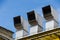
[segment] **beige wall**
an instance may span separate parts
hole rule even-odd
[[[0,36],[3,36],[4,39],[4,37],[8,39],[13,40],[13,36],[12,38],[13,33],[8,30],[4,29],[5,28],[0,28]]]

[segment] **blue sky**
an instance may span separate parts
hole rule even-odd
[[[14,32],[16,31],[13,24],[13,17],[20,15],[24,17],[26,20],[27,18],[27,17],[26,13],[34,9],[35,10],[41,15],[42,15],[42,8],[41,10],[42,7],[47,5],[51,5],[55,8],[59,15],[60,9],[60,0],[0,0],[0,26],[1,26]],[[59,18],[59,20],[60,20],[60,19]]]

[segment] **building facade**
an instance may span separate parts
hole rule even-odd
[[[48,31],[42,32],[34,35],[23,37],[25,38],[17,39],[18,40],[60,40],[60,28],[58,28]]]
[[[0,26],[0,40],[13,40],[13,32],[4,28]]]
[[[14,17],[14,25],[17,30],[16,32],[16,36],[15,40],[60,40],[60,30],[59,25],[57,12],[56,12],[54,8],[53,10],[53,7],[49,5],[48,6],[42,7],[43,17],[38,14],[35,10],[28,12],[27,15],[28,20],[26,22],[25,19],[24,19],[20,16],[18,16]],[[42,29],[46,28],[45,29],[45,30]],[[29,30],[29,31],[28,32],[28,30]]]

